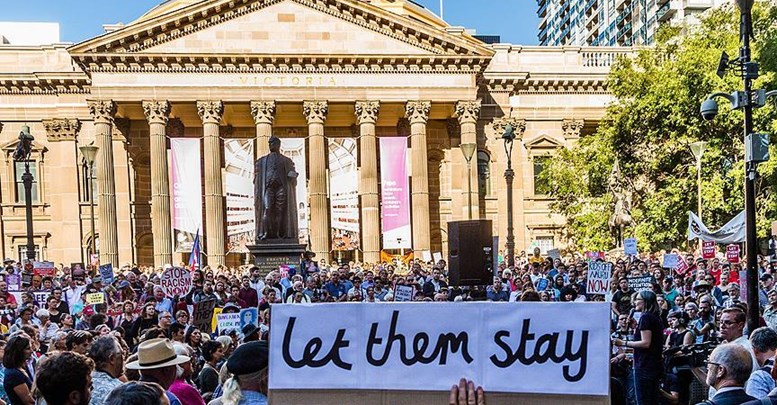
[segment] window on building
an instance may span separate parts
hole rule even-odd
[[[492,194],[491,182],[490,155],[483,151],[477,151],[477,170],[478,176],[479,196],[484,197]]]
[[[19,245],[18,248],[18,261],[22,263],[26,260],[27,260],[27,246],[25,245]],[[40,261],[40,249],[39,245],[34,245],[35,253],[35,261]]]
[[[554,249],[554,236],[538,236],[535,240],[537,245],[540,249],[542,254],[547,254],[547,251]]]
[[[88,165],[84,161],[81,166],[81,184],[81,192],[82,200],[86,202],[93,201],[96,197],[96,178],[94,168],[94,164],[91,170]]]
[[[25,203],[25,190],[22,178],[25,172],[25,162],[14,162],[15,179],[16,189],[16,203]],[[36,203],[39,202],[38,177],[37,162],[32,161],[29,165],[29,170],[33,177],[32,189],[31,190],[32,203]]]
[[[550,194],[550,182],[546,179],[541,176],[541,175],[546,168],[549,163],[550,156],[535,156],[533,159],[533,166],[534,174],[533,172],[534,186],[534,195],[546,195]]]

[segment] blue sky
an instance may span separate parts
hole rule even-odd
[[[3,2],[0,21],[55,22],[60,22],[61,39],[66,42],[79,42],[102,33],[102,24],[110,24],[118,22],[129,23],[163,0],[14,0]],[[444,19],[452,25],[458,25],[476,29],[478,34],[487,35],[500,35],[503,42],[527,45],[537,45],[537,26],[539,21],[536,15],[536,0],[444,0]],[[415,0],[439,15],[440,0]]]

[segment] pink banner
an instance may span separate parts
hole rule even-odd
[[[380,137],[380,155],[382,220],[383,248],[392,249],[411,248],[411,230],[409,196],[409,182],[407,170],[407,139],[403,137]]]
[[[176,252],[190,252],[197,232],[202,233],[202,193],[200,145],[200,139],[170,138],[171,186],[172,204],[171,208],[174,243]]]

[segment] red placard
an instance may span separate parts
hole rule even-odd
[[[715,257],[716,249],[716,243],[713,241],[703,241],[702,248],[702,258],[705,259],[711,259]]]
[[[732,245],[727,245],[726,250],[726,260],[730,263],[739,263],[740,261],[740,249],[739,245],[735,244],[730,244]]]
[[[34,262],[33,267],[34,265],[33,271],[34,275],[38,275],[44,277],[56,277],[56,269],[53,262]]]
[[[592,260],[602,259],[603,261],[605,258],[605,253],[603,252],[586,252],[586,258]]]
[[[680,275],[685,275],[685,273],[689,270],[689,266],[685,259],[683,255],[680,255],[678,259],[678,264],[676,268],[675,269],[676,273]]]

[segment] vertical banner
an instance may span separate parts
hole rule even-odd
[[[253,243],[255,230],[254,201],[254,152],[253,139],[229,139],[224,141],[225,155],[225,180],[227,231],[229,252],[240,253],[248,253],[247,244]]]
[[[403,137],[380,137],[381,207],[383,242],[383,248],[390,249],[411,249],[411,224],[409,198],[409,180],[407,170],[407,139]]]
[[[307,184],[305,139],[301,138],[293,138],[287,139],[282,139],[280,153],[291,159],[295,165],[295,169],[298,174],[296,186],[296,194],[299,235],[299,243],[308,244],[309,226],[309,210]]]
[[[356,141],[352,138],[337,138],[328,140],[329,154],[330,206],[332,250],[356,250],[360,246],[359,221],[358,188],[357,154]]]
[[[198,229],[202,228],[202,194],[200,139],[176,138],[170,138],[171,167],[171,182],[173,233],[175,252],[190,253]]]

